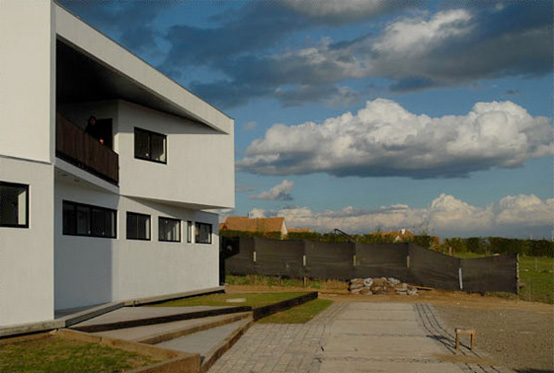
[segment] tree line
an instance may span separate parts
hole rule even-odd
[[[470,253],[490,255],[497,254],[511,254],[516,253],[527,256],[537,256],[554,257],[554,242],[544,239],[538,240],[495,237],[446,238],[440,244],[437,237],[426,234],[419,234],[412,237],[406,237],[400,242],[411,242],[421,247],[428,248],[445,254]],[[219,235],[230,237],[257,237],[269,239],[302,240],[321,242],[355,242],[363,243],[382,244],[398,243],[394,236],[381,234],[379,232],[361,235],[357,234],[346,236],[338,233],[298,232],[291,232],[286,237],[282,238],[279,232],[272,232],[266,233],[222,230]]]

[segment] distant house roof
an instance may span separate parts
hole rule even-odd
[[[220,224],[220,230],[229,230],[264,233],[273,232],[282,232],[285,221],[283,217],[261,218],[251,218],[239,216],[232,216],[226,218],[225,222]]]
[[[309,233],[312,231],[308,228],[291,228],[287,230],[289,231],[287,232],[292,233]]]
[[[375,234],[379,234],[383,236],[388,236],[393,237],[395,242],[402,241],[406,241],[404,240],[412,238],[415,236],[411,232],[406,229],[402,229],[400,230],[395,231],[379,232],[375,232]]]

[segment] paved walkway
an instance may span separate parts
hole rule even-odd
[[[335,302],[328,309],[306,324],[256,324],[250,328],[244,336],[211,367],[210,372],[376,372],[495,372],[504,371],[478,363],[476,355],[465,348],[459,356],[454,355],[452,336],[442,327],[436,314],[431,306],[396,303],[343,303]]]

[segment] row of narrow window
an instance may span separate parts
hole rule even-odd
[[[71,235],[110,238],[116,238],[116,231],[117,221],[116,217],[117,211],[112,209],[68,201],[63,201],[63,235]],[[4,227],[29,228],[29,185],[1,182],[0,187],[0,226]],[[151,215],[127,212],[127,230],[126,235],[127,239],[146,240],[151,240]],[[181,242],[181,220],[167,217],[159,217],[158,224],[158,240],[166,242]],[[206,223],[186,221],[186,241],[191,244],[193,232],[195,237],[194,243],[212,244],[212,225]]]
[[[73,202],[67,201],[63,201],[63,233],[66,235],[89,236],[93,237],[116,238],[116,210]],[[145,240],[151,240],[151,216],[139,213],[127,212],[126,239]],[[158,217],[158,240],[165,242],[181,242],[181,220],[167,217]],[[211,224],[196,222],[194,225],[195,243],[211,244],[212,228]],[[186,238],[188,243],[192,242],[192,233],[193,223],[190,221],[186,221]]]

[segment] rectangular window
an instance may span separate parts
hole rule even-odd
[[[85,236],[107,238],[116,238],[116,210],[68,201],[63,201],[63,234],[68,235]]]
[[[192,241],[192,223],[191,221],[187,221],[187,243],[191,243]]]
[[[135,143],[135,158],[157,162],[167,164],[166,153],[166,135],[161,134],[146,130],[136,128],[134,129]]]
[[[174,242],[181,242],[181,237],[180,220],[176,219],[167,218],[159,217],[159,238],[158,236],[159,241]]]
[[[127,239],[146,240],[151,240],[151,230],[150,215],[127,212]]]
[[[196,222],[195,225],[195,243],[210,244],[211,244],[212,225],[211,224],[201,223]]]
[[[4,227],[25,228],[29,227],[28,217],[29,213],[29,185],[0,182],[0,226]]]

